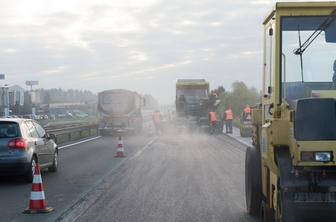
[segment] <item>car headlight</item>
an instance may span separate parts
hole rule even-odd
[[[314,155],[315,161],[322,162],[328,162],[332,161],[332,153],[330,152],[315,152]]]
[[[325,162],[329,162],[333,161],[333,153],[330,151],[319,151],[315,152],[309,151],[303,151],[305,152],[301,152],[301,160],[304,161],[308,161]]]

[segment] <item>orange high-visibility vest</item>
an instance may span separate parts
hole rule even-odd
[[[161,119],[161,116],[159,112],[154,112],[153,115],[153,121],[156,123],[160,123]]]
[[[217,117],[215,112],[209,112],[209,114],[211,122],[217,122]]]
[[[226,120],[232,120],[233,118],[233,114],[231,109],[229,109],[225,111],[226,116]]]
[[[251,113],[251,109],[248,105],[246,108],[245,106],[244,112],[247,114]]]

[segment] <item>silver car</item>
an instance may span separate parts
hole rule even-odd
[[[47,133],[45,131],[38,123],[33,120],[27,119],[11,119],[8,118],[4,119],[0,119],[0,175],[3,176],[22,175],[27,182],[32,182],[34,170],[37,162],[42,167],[47,167],[52,172],[56,172],[58,167],[58,149],[57,145],[54,141],[54,136]]]

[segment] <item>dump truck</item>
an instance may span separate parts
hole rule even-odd
[[[246,150],[245,171],[246,204],[248,213],[260,217],[263,222],[336,221],[336,70],[335,56],[336,46],[336,2],[282,2],[276,4],[274,8],[264,21],[264,42],[263,97],[260,105],[252,108],[253,137],[254,145]]]
[[[180,120],[183,119],[187,119],[187,123],[190,127],[194,127],[196,124],[200,125],[204,125],[208,127],[209,123],[208,117],[209,107],[209,82],[203,79],[178,79],[176,85],[176,110],[177,116]]]
[[[131,91],[123,89],[111,89],[113,90],[108,90],[98,93],[98,101],[99,123],[99,130],[101,135],[107,135],[117,133],[139,133],[142,129],[143,121],[141,109],[142,107],[142,97],[138,93]]]

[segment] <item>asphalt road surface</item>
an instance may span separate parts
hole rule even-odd
[[[22,214],[23,210],[28,207],[29,200],[31,189],[31,184],[27,184],[18,178],[0,178],[0,222],[24,222],[28,221],[35,222],[39,222],[54,221],[88,192],[122,163],[126,159],[119,159],[114,157],[117,147],[118,142],[116,138],[108,137],[104,137],[84,143],[68,147],[61,149],[59,153],[60,157],[60,164],[58,173],[51,173],[47,171],[41,173],[44,185],[46,197],[49,206],[55,208],[54,212],[47,214],[32,215]],[[124,137],[125,149],[129,157],[133,155],[152,138],[146,135],[144,136]]]
[[[106,221],[130,222],[143,221],[149,222],[154,221],[187,221],[219,221],[223,222],[254,221],[246,214],[244,194],[244,152],[246,146],[225,135],[209,135],[197,133],[171,131],[158,136],[143,135],[139,136],[131,136],[124,138],[125,148],[127,152],[127,157],[122,159],[114,158],[117,142],[116,138],[106,137],[62,149],[60,153],[60,171],[56,173],[42,172],[48,205],[54,207],[55,211],[49,214],[37,215],[26,215],[21,213],[28,205],[31,185],[14,178],[2,178],[0,185],[0,221],[30,221],[34,222],[45,221],[79,222]]]
[[[77,217],[75,221],[82,222],[100,221],[147,222],[167,221],[171,222],[180,221],[198,221],[202,222],[209,221],[226,221],[230,222],[241,221],[253,221],[246,213],[245,209],[244,188],[244,155],[245,147],[232,139],[222,135],[213,136],[201,134],[181,133],[168,133],[161,136],[137,158],[121,167],[116,174],[110,177],[103,187],[104,191],[92,198],[96,201],[87,210],[82,208],[82,213],[76,212]]]

